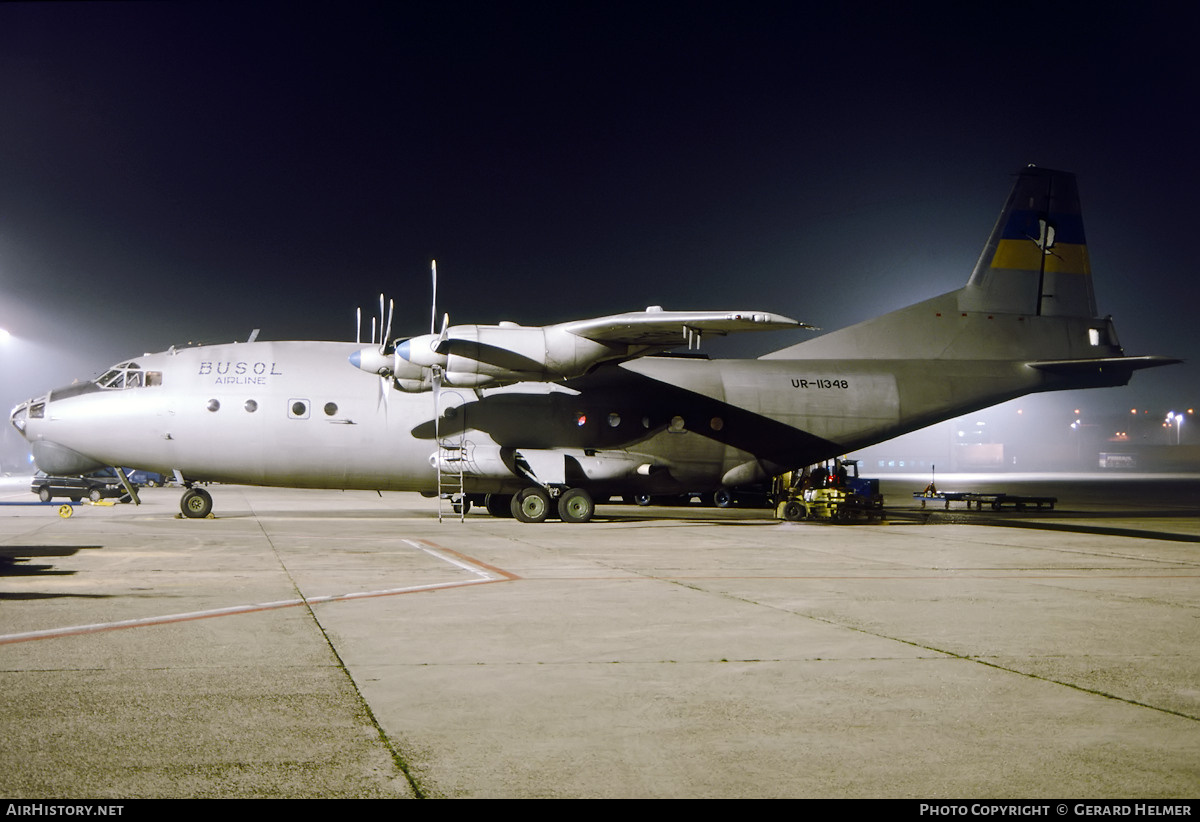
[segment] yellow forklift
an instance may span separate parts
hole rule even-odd
[[[879,480],[859,477],[859,460],[836,459],[832,462],[781,475],[775,479],[776,517],[789,521],[816,520],[835,522],[867,521],[883,518],[883,498],[879,488]]]

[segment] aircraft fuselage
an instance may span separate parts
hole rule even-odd
[[[395,390],[388,381],[347,365],[355,344],[328,342],[257,342],[193,348],[138,357],[135,364],[144,376],[131,386],[107,389],[89,383],[56,390],[19,408],[24,431],[42,468],[71,474],[102,465],[128,465],[169,473],[177,470],[188,480],[322,488],[436,491],[435,401],[440,439],[458,442],[470,458],[465,489],[468,493],[513,492],[529,482],[512,464],[515,457],[555,466],[532,471],[552,484],[591,486],[594,492],[653,493],[706,490],[766,478],[772,465],[781,470],[817,462],[951,416],[1062,383],[1061,379],[1010,360],[775,359],[719,360],[685,357],[648,357],[599,367],[592,374],[563,383],[527,383],[479,392],[452,388],[416,394]]]

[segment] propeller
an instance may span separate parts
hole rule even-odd
[[[385,294],[379,294],[379,313],[372,321],[370,345],[360,348],[349,356],[349,362],[357,368],[380,376],[389,385],[380,387],[385,399],[392,388],[411,393],[440,389],[446,380],[444,356],[430,356],[449,350],[449,317],[444,315],[440,335],[435,331],[437,310],[436,299],[437,283],[436,260],[431,263],[432,290],[431,315],[431,333],[408,339],[391,341],[391,332],[395,309],[394,300],[385,301]],[[361,307],[357,315],[356,342],[361,345]]]
[[[385,295],[381,293],[379,297],[379,315],[371,319],[371,347],[361,348],[349,357],[349,362],[357,368],[377,374],[379,378],[379,394],[376,405],[386,405],[391,391],[394,375],[394,366],[392,354],[387,350],[394,312],[394,300],[389,300],[387,305],[386,322],[384,310]],[[361,306],[356,311],[356,344],[361,345],[362,317]],[[378,340],[375,334],[378,326]]]
[[[434,406],[435,440],[440,443],[439,421],[440,417],[440,395],[443,377],[443,368],[436,364],[431,367],[432,386]],[[437,309],[437,274],[436,259],[432,259],[431,264],[431,275],[432,285],[430,334],[434,335]],[[447,335],[448,313],[443,320],[442,339]]]

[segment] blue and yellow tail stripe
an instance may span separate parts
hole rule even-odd
[[[1045,271],[1049,273],[1061,273],[1090,275],[1090,265],[1086,245],[1056,243],[1046,254],[1031,240],[1002,240],[998,245],[992,259],[991,268],[1002,269],[1036,271],[1041,269],[1041,257],[1045,256]]]
[[[1045,255],[1045,272],[1090,275],[1090,267],[1081,214],[1075,213],[1050,213],[1034,210],[1011,210],[1001,232],[990,266],[994,269],[1027,270],[1039,271]],[[1042,232],[1042,220],[1054,229],[1054,242],[1045,252],[1039,245],[1039,238]]]

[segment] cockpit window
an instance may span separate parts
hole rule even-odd
[[[161,385],[162,377],[161,372],[153,371],[145,373],[137,362],[129,361],[114,366],[107,372],[95,381],[98,386],[105,389],[113,390],[140,387],[144,385]]]

